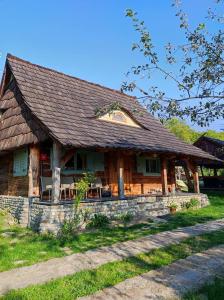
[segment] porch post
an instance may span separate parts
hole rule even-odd
[[[196,193],[200,193],[199,180],[199,176],[197,166],[193,166],[192,170],[194,183],[194,192]]]
[[[200,193],[199,180],[199,176],[198,169],[197,165],[193,163],[188,160],[186,160],[187,168],[191,170],[193,177],[193,184],[194,192],[196,193]]]
[[[162,187],[162,191],[163,195],[168,195],[168,187],[167,172],[167,159],[163,158],[161,160],[161,173]]]
[[[124,199],[125,198],[124,191],[124,160],[122,156],[120,155],[119,154],[117,163],[118,175],[118,194],[120,199]]]
[[[174,195],[176,192],[176,185],[175,170],[175,163],[172,161],[171,160],[170,167],[170,171],[171,187],[171,193]]]
[[[40,150],[38,145],[31,145],[29,149],[29,171],[28,169],[29,186],[28,197],[39,196],[40,192],[39,181],[39,175],[40,163],[39,159],[40,155]]]
[[[61,151],[61,147],[58,143],[54,142],[53,144],[52,161],[52,201],[55,203],[59,202],[60,198],[60,165]]]

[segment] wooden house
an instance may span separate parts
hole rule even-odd
[[[195,192],[199,193],[198,171],[197,166],[202,161],[211,161],[215,159],[212,155],[194,146],[185,143],[177,138],[139,104],[136,98],[106,87],[88,82],[26,61],[8,54],[1,84],[0,103],[0,195],[39,197],[42,195],[42,199],[56,203],[61,200],[69,198],[68,192],[62,194],[61,186],[63,182],[74,182],[85,172],[93,172],[100,182],[100,197],[117,196],[121,199],[127,196],[135,196],[156,193],[166,195],[170,193],[175,193],[175,165],[184,162],[193,174]],[[86,197],[97,197],[92,190]],[[49,198],[46,194],[48,184],[50,191]]]
[[[201,174],[205,188],[209,188],[209,189],[213,188],[217,189],[218,188],[224,188],[224,141],[214,138],[209,137],[205,135],[203,135],[193,144],[197,147],[210,154],[219,159],[219,161],[214,161],[202,160],[200,164],[201,170]]]

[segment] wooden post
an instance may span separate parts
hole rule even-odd
[[[120,199],[124,199],[125,198],[124,191],[124,160],[122,156],[120,155],[119,154],[117,163],[118,177],[118,194]]]
[[[52,161],[52,201],[55,203],[59,202],[60,198],[60,165],[61,151],[61,147],[58,143],[54,142],[53,144]]]
[[[176,184],[175,169],[175,165],[173,161],[171,161],[170,166],[170,171],[171,187],[171,193],[174,195],[176,192]]]
[[[162,161],[161,168],[161,173],[162,187],[162,191],[163,195],[168,195],[168,187],[167,172],[167,159],[163,158],[162,157],[161,163]]]
[[[193,175],[193,182],[194,192],[196,193],[200,193],[199,182],[199,176],[197,166],[188,160],[186,160],[186,162],[188,169],[190,169]]]
[[[38,145],[31,145],[29,149],[29,169],[28,173],[29,183],[29,187],[28,196],[30,197],[37,196],[37,198],[40,194],[40,188],[39,184],[40,184],[39,180],[40,164],[40,150]]]
[[[193,171],[192,169],[193,174],[194,184],[194,192],[196,193],[200,193],[199,180],[199,176],[197,168],[197,166],[193,166]]]

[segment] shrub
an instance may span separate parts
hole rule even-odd
[[[64,222],[60,230],[57,235],[59,239],[62,244],[66,242],[71,241],[75,238],[76,238],[77,234],[82,226],[85,224],[89,216],[89,211],[87,210],[80,210],[80,209],[75,211],[74,216],[72,219],[64,221]]]
[[[87,227],[90,228],[101,228],[106,227],[108,226],[110,222],[108,217],[106,215],[100,214],[94,214],[94,217],[91,218],[89,223]]]

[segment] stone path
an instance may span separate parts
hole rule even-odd
[[[17,289],[25,287],[32,284],[39,284],[47,282],[47,281],[68,275],[87,269],[92,269],[106,263],[124,259],[124,258],[142,253],[148,252],[154,249],[164,247],[173,243],[177,243],[186,238],[217,230],[224,229],[224,219],[213,221],[203,224],[177,229],[172,231],[168,231],[153,235],[149,235],[138,239],[119,243],[106,247],[102,247],[94,250],[90,250],[84,253],[80,253],[74,254],[60,258],[51,259],[45,262],[38,263],[31,266],[17,268],[4,272],[0,272],[0,295],[3,294],[12,289]]]
[[[107,288],[90,296],[79,298],[81,300],[120,300],[118,299],[127,300],[125,299],[141,300],[145,299],[158,300],[180,299],[187,292],[200,289],[205,283],[211,281],[217,276],[224,276],[224,245],[218,247],[212,248],[204,252],[196,254],[185,259],[182,259],[165,267],[128,279],[110,288]]]

